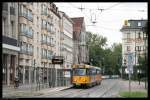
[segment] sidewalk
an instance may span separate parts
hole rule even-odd
[[[67,86],[63,86],[55,87],[50,88],[45,86],[46,87],[42,87],[42,85],[40,86],[40,90],[36,91],[36,87],[37,85],[36,84],[32,84],[32,86],[30,85],[25,85],[19,86],[19,88],[18,89],[14,89],[14,87],[12,86],[7,87],[9,86],[3,86],[2,92],[3,98],[10,98],[15,97],[13,98],[20,97],[18,98],[23,97],[31,97],[43,95],[50,92],[58,91],[72,87],[70,86],[72,85]]]
[[[140,86],[138,81],[131,81],[131,91],[147,91],[145,88],[145,83],[144,82],[140,82]],[[123,86],[122,89],[123,90],[129,90],[129,80],[122,80],[121,82]]]
[[[138,81],[131,81],[131,91],[139,91],[143,92],[144,91],[149,92],[147,90],[149,89],[145,89],[145,83],[144,82],[140,82],[140,86]],[[121,80],[120,83],[120,87],[121,87],[119,92],[125,91],[129,91],[129,80]],[[119,97],[123,98],[118,94],[120,93],[117,94],[111,97]]]

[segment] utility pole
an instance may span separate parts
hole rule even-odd
[[[129,77],[129,95],[131,92],[131,73],[133,70],[133,53],[128,53],[128,65]]]

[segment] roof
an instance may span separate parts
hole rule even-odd
[[[128,25],[124,25],[121,30],[122,32],[122,30],[135,29],[142,29],[146,24],[147,20],[128,20]],[[141,23],[140,27],[139,25],[138,27],[138,23]],[[129,26],[129,24],[130,24],[130,25]]]
[[[71,18],[71,19],[73,22],[73,39],[76,40],[80,40],[80,34],[82,27],[82,25],[84,21],[84,17],[74,17],[76,18]]]
[[[59,11],[60,14],[61,12],[63,16],[69,21],[73,24],[73,22],[69,16],[64,12],[63,11]]]

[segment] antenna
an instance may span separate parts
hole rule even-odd
[[[82,7],[82,3],[81,5],[81,8],[78,8],[82,11],[84,9],[86,9]]]

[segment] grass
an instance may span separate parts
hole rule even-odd
[[[129,97],[133,98],[131,97],[135,98],[138,97],[136,98],[140,97],[138,98],[143,97],[148,97],[148,96],[147,92],[135,91],[131,91],[131,95],[129,92],[130,91],[122,91],[124,92],[119,92],[119,95],[123,97]]]

